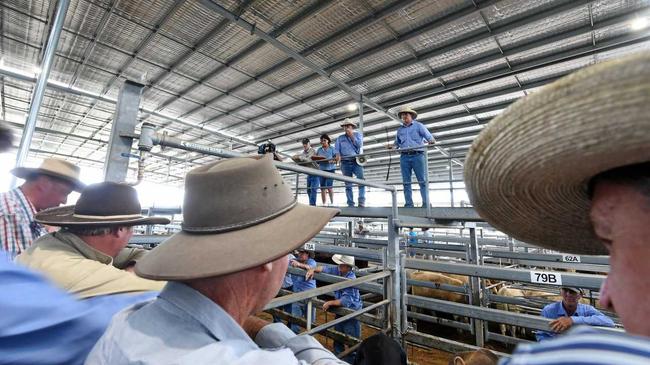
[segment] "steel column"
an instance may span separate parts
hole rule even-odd
[[[454,197],[453,190],[454,192],[453,185],[453,167],[452,160],[450,157],[449,162],[449,185],[450,197],[451,207],[454,207]]]
[[[59,0],[57,4],[53,19],[52,27],[48,37],[42,62],[40,66],[41,72],[37,79],[36,85],[32,97],[28,117],[23,132],[16,159],[16,166],[22,166],[24,163],[28,154],[34,130],[36,126],[37,118],[46,88],[49,76],[58,44],[61,32],[69,5],[69,0]],[[12,178],[12,187],[16,185],[16,180]]]
[[[141,94],[144,86],[134,82],[126,81],[120,90],[114,118],[111,130],[111,136],[109,140],[106,158],[104,166],[104,177],[105,181],[122,182],[126,180],[133,139],[122,134],[133,134],[136,126]]]
[[[468,223],[470,238],[470,242],[468,246],[468,263],[470,264],[479,265],[479,252],[478,239],[476,233],[476,227],[474,223]],[[470,282],[469,280],[471,294],[469,297],[471,305],[481,307],[481,300],[480,278],[476,276],[470,276]],[[474,332],[476,341],[476,346],[483,347],[485,342],[484,333],[485,324],[483,320],[476,319],[472,319]]]

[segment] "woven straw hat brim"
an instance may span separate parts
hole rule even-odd
[[[351,262],[345,262],[345,261],[342,255],[338,254],[334,254],[332,257],[332,259],[335,263],[340,265],[343,264],[348,265],[353,267],[355,265],[354,260],[354,258],[352,258]]]
[[[142,225],[165,224],[170,224],[169,218],[153,216],[151,217],[145,216],[141,216],[136,218],[104,219],[78,218],[74,216],[74,205],[65,206],[46,209],[36,214],[35,219],[36,222],[52,226],[113,226],[120,225],[131,226]]]
[[[140,277],[156,280],[184,280],[217,276],[237,272],[261,265],[279,258],[299,248],[317,234],[340,210],[308,206],[303,204],[297,204],[294,208],[279,216],[268,221],[246,228],[214,234],[207,233],[203,234],[182,231],[175,234],[152,250],[142,259],[137,262],[135,270]]]
[[[589,217],[590,202],[587,192],[587,184],[593,176],[616,167],[650,161],[650,54],[644,54],[592,66],[570,75],[515,103],[490,123],[473,142],[465,163],[464,175],[468,194],[477,212],[493,226],[519,240],[559,251],[580,254],[608,254],[595,235]]]
[[[73,189],[78,192],[80,192],[84,189],[86,185],[79,180],[67,175],[61,174],[54,171],[38,168],[17,167],[9,171],[15,176],[22,179],[25,179],[29,176],[35,174],[41,174],[55,177],[69,182],[73,185]]]
[[[400,109],[397,114],[398,118],[401,118],[401,114],[404,113],[408,113],[412,114],[414,120],[415,119],[416,119],[418,114],[417,113],[416,111],[410,108],[402,108],[404,109]]]

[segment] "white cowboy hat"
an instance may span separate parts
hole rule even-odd
[[[398,118],[401,118],[401,114],[404,113],[409,113],[411,114],[413,119],[416,119],[418,114],[417,113],[416,111],[409,106],[407,105],[408,106],[403,106],[398,109],[397,114]]]
[[[72,163],[58,158],[47,158],[42,161],[40,166],[36,168],[22,167],[17,167],[11,170],[11,172],[14,176],[25,179],[32,175],[41,174],[65,180],[71,183],[75,191],[80,191],[86,186],[79,180],[80,172],[80,168]]]
[[[352,267],[354,267],[355,263],[355,258],[352,256],[337,254],[332,255],[332,260],[337,264],[343,264],[348,265]]]
[[[341,122],[340,126],[343,127],[347,126],[345,125],[350,125],[354,127],[355,128],[357,128],[357,123],[352,120],[348,118],[346,118]]]
[[[600,173],[618,167],[650,161],[650,52],[592,66],[565,77],[518,101],[488,124],[472,144],[465,165],[464,175],[468,194],[477,212],[494,227],[511,235],[516,239],[559,251],[580,254],[608,254],[595,235],[589,217],[590,203],[587,186],[591,178]]]
[[[223,275],[258,266],[277,259],[298,248],[318,233],[339,210],[308,206],[297,202],[291,190],[273,164],[271,154],[250,158],[233,158],[215,162],[191,170],[186,176],[182,231],[173,235],[151,251],[137,263],[135,270],[139,276],[156,280],[183,280]]]

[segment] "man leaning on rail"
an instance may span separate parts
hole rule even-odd
[[[579,326],[554,339],[535,344],[519,345],[511,358],[502,360],[501,364],[650,364],[650,264],[650,127],[650,53],[645,52],[625,58],[591,66],[561,79],[518,101],[491,122],[474,141],[465,164],[465,181],[469,196],[476,210],[488,223],[520,240],[553,250],[577,254],[610,255],[610,270],[600,290],[600,304],[617,312],[627,333],[621,333],[584,326]]]
[[[237,158],[220,161],[194,169],[186,176],[182,231],[163,242],[136,264],[135,270],[138,275],[149,279],[169,281],[158,298],[150,303],[135,306],[118,314],[86,360],[90,364],[345,364],[311,336],[298,336],[282,323],[269,323],[255,316],[279,291],[288,265],[287,254],[313,237],[339,210],[313,207],[297,203],[292,192],[272,163],[271,155],[256,158]]]

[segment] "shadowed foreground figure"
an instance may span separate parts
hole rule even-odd
[[[628,57],[588,67],[561,79],[516,102],[489,124],[474,141],[465,164],[465,180],[468,194],[475,209],[488,223],[519,240],[557,251],[579,254],[610,255],[610,270],[600,290],[600,305],[618,313],[627,333],[620,333],[579,326],[554,339],[535,344],[519,345],[511,358],[502,360],[501,364],[650,364],[650,264],[650,117],[650,53],[645,52]]]

